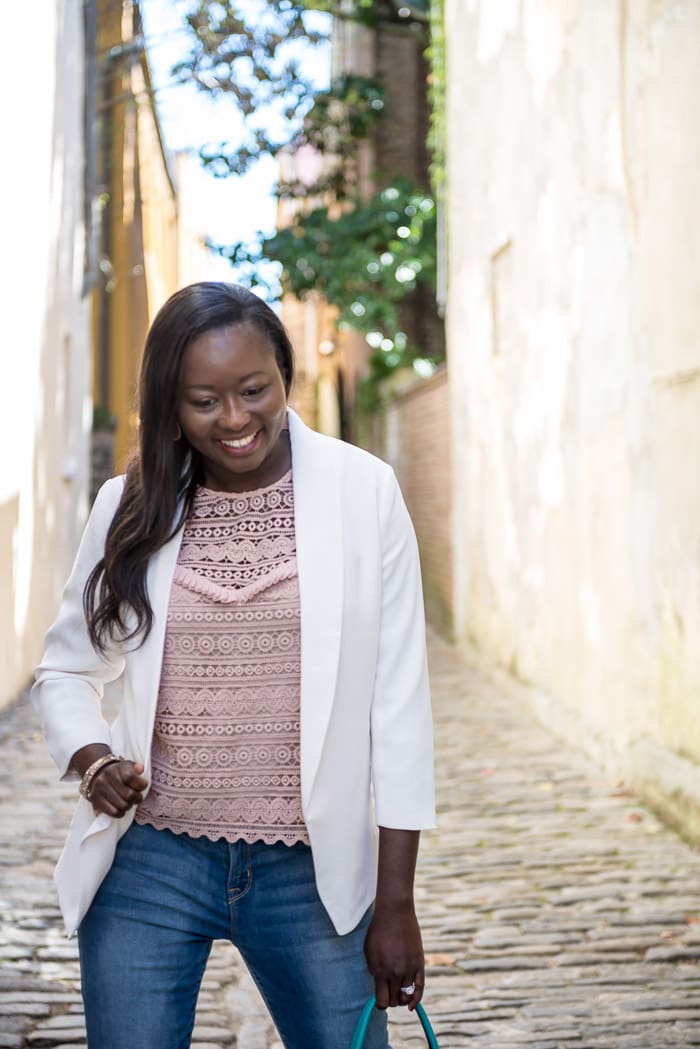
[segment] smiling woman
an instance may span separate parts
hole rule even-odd
[[[277,315],[253,294],[230,284],[205,283],[183,288],[160,309],[147,338],[141,372],[139,450],[125,477],[109,480],[98,495],[38,675],[33,697],[60,773],[80,776],[80,799],[56,876],[68,933],[78,932],[89,1049],[188,1049],[199,988],[213,939],[233,940],[255,978],[287,1049],[347,1049],[362,1008],[372,993],[377,997],[364,1049],[387,1049],[387,1006],[417,1007],[424,989],[424,960],[413,900],[413,881],[420,830],[434,822],[430,713],[420,572],[414,533],[391,468],[366,452],[309,430],[286,404],[293,377],[292,347]],[[119,681],[122,709],[112,726],[103,721],[99,705],[105,683]]]
[[[248,322],[207,333],[192,342],[185,354],[178,414],[182,437],[201,457],[202,483],[209,488],[228,492],[248,490],[273,483],[289,470],[291,463],[286,416],[286,394],[284,380],[276,360],[275,347],[267,335]]]

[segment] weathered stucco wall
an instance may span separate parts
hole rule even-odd
[[[700,4],[686,0],[501,0],[447,0],[449,158],[449,348],[455,479],[455,632],[529,683],[542,716],[623,771],[690,826],[685,802],[700,797],[696,764],[700,757]]]
[[[81,6],[58,0],[42,5],[41,32],[34,35],[32,61],[41,72],[41,87],[27,81],[27,60],[22,48],[7,48],[0,71],[0,92],[6,101],[0,116],[1,139],[10,146],[4,166],[0,202],[2,289],[2,382],[0,386],[0,662],[0,706],[12,700],[27,682],[41,654],[44,633],[54,615],[83,524],[86,505],[90,367],[86,300],[81,298],[84,243],[83,206],[83,47]]]

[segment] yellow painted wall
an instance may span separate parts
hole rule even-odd
[[[109,143],[108,162],[103,163],[102,178],[107,189],[108,229],[104,253],[107,257],[105,281],[94,293],[93,335],[95,342],[94,402],[100,405],[102,364],[101,333],[104,309],[107,313],[109,397],[105,406],[116,417],[115,470],[122,470],[134,445],[136,430],[135,400],[140,357],[149,325],[162,302],[177,289],[177,196],[162,144],[146,55],[109,61],[106,57],[112,48],[126,45],[140,33],[137,8],[127,0],[120,6],[106,0],[101,5],[98,45],[108,91],[104,99],[104,131]]]

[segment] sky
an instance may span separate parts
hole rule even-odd
[[[244,133],[244,119],[231,101],[225,98],[217,100],[189,85],[174,84],[169,71],[187,49],[189,31],[183,26],[182,13],[188,8],[188,0],[141,0],[148,56],[156,92],[157,105],[166,146],[169,150],[197,150],[208,142],[232,141],[235,145]],[[197,208],[207,227],[201,231],[218,244],[253,239],[258,231],[274,232],[276,207],[273,191],[277,176],[277,164],[269,157],[254,166],[245,176],[217,179],[202,168],[196,182],[201,188]],[[301,60],[306,74],[312,76],[320,88],[328,81],[329,48],[301,45]],[[212,254],[210,279],[236,280],[236,274],[228,261]]]

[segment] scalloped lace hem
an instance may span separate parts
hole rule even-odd
[[[200,838],[204,837],[213,842],[223,839],[232,844],[241,841],[251,844],[258,842],[271,845],[279,843],[289,846],[299,843],[309,845],[310,841],[305,828],[295,828],[287,831],[269,829],[265,831],[226,831],[219,828],[199,828],[196,833],[189,829],[181,827],[166,820],[138,811],[135,815],[135,822],[140,825],[148,825],[158,830],[167,830],[179,836],[184,835],[194,838]]]
[[[177,564],[173,577],[174,581],[186,589],[222,604],[244,604],[277,583],[295,578],[297,574],[297,562],[295,558],[276,566],[270,571],[253,582],[237,589],[223,587],[206,577],[183,565]]]

